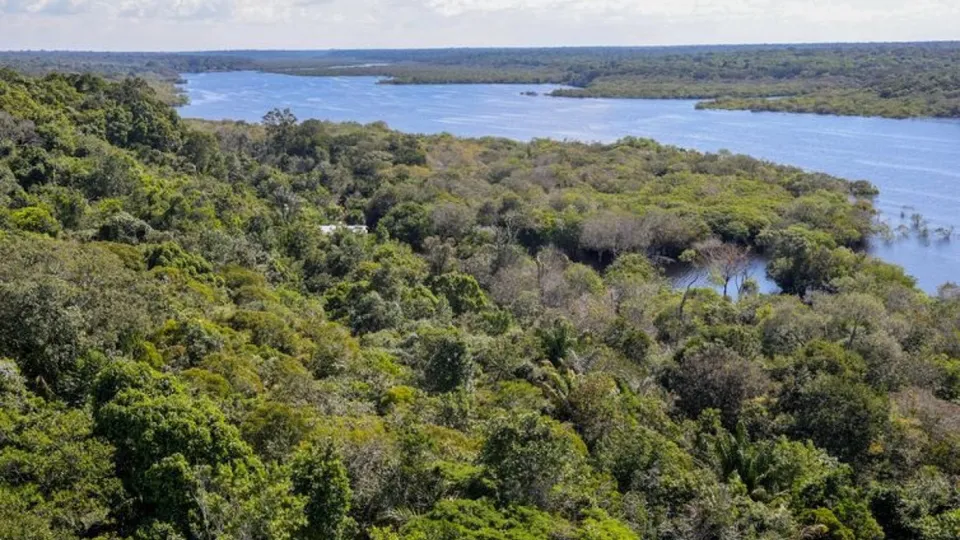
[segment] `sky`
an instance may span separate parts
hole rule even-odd
[[[44,49],[158,51],[248,49],[411,48],[420,47],[630,45],[960,40],[960,0],[0,0],[0,50]]]

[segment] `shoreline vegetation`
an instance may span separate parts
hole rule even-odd
[[[673,99],[702,100],[698,108],[909,118],[921,117],[960,118],[960,42],[934,42],[924,43],[714,46],[627,48],[489,49],[283,51],[242,51],[169,54],[114,53],[0,52],[0,64],[33,74],[57,70],[101,73],[109,77],[136,75],[153,81],[170,104],[182,98],[173,84],[181,72],[253,70],[303,76],[384,76],[383,84],[552,84],[568,86],[549,93],[551,97]]]
[[[40,76],[53,73],[95,74],[115,82],[134,77],[144,80],[154,89],[160,99],[168,105],[178,106],[187,104],[187,95],[179,85],[183,82],[181,73],[194,73],[256,69],[249,60],[225,55],[210,55],[183,53],[127,53],[72,51],[0,51],[0,68],[8,68],[30,76]]]
[[[608,144],[404,134],[384,125],[300,121],[288,110],[274,109],[259,123],[183,120],[144,79],[54,73],[35,78],[0,68],[0,535],[10,538],[58,539],[594,540],[693,539],[949,540],[960,535],[960,288],[951,284],[928,296],[902,270],[859,251],[875,232],[874,187],[724,152],[707,155],[630,137]],[[762,295],[742,272],[752,253],[761,253],[783,294]],[[672,260],[689,264],[717,286],[673,288],[661,268]]]

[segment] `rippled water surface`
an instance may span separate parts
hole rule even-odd
[[[726,150],[853,179],[868,179],[882,191],[876,204],[892,227],[910,224],[910,216],[918,212],[928,221],[930,230],[958,226],[953,239],[946,242],[932,232],[927,239],[914,234],[894,242],[876,241],[872,253],[906,268],[930,293],[946,281],[960,281],[960,120],[898,120],[786,114],[695,110],[693,101],[679,100],[568,99],[520,95],[527,90],[545,94],[555,86],[498,85],[397,86],[376,84],[377,79],[364,77],[297,77],[249,72],[185,75],[191,103],[180,111],[184,117],[257,121],[273,107],[290,107],[299,117],[362,122],[385,121],[393,128],[408,132],[429,133],[447,132],[463,136],[500,136],[523,140],[540,137],[610,142],[627,135],[654,138],[661,142],[706,151]]]

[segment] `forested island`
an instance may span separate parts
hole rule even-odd
[[[143,79],[108,81],[93,75],[53,74],[38,78],[0,71],[0,539],[79,539],[622,540],[635,539],[956,539],[960,528],[960,291],[948,284],[936,298],[919,291],[903,271],[859,251],[874,229],[873,187],[725,153],[701,154],[630,137],[610,145],[410,135],[374,125],[298,121],[288,110],[274,110],[260,124],[184,121]],[[661,267],[678,260],[711,277],[717,288],[672,287]],[[783,295],[758,295],[744,261],[761,252]]]
[[[381,76],[386,84],[466,84],[497,83],[566,85],[550,93],[553,97],[676,99],[703,100],[698,106],[703,108],[888,117],[893,118],[924,117],[960,118],[960,42],[935,42],[927,43],[767,45],[660,47],[595,47],[531,49],[330,50],[326,51],[244,51],[152,54],[138,53],[0,52],[0,65],[37,74],[55,70],[154,77],[169,84],[158,86],[171,96],[176,92],[170,84],[178,73],[211,71],[256,70],[302,76]]]
[[[716,46],[630,48],[484,49],[458,49],[411,51],[334,51],[332,56],[287,56],[279,53],[254,57],[263,70],[300,75],[366,74],[390,77],[391,84],[508,83],[564,84],[573,88],[553,91],[552,96],[706,100],[701,107],[884,117],[939,117],[960,118],[960,43],[918,43],[910,44],[860,44]]]

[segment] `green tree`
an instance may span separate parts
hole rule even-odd
[[[847,462],[858,463],[868,458],[872,447],[888,428],[889,405],[885,396],[881,396],[868,386],[835,376],[821,375],[784,397],[783,408],[795,417],[794,429],[797,436],[809,439],[835,456]]]
[[[183,146],[181,153],[196,169],[198,173],[221,177],[226,173],[226,165],[217,140],[213,134],[192,130],[185,133]]]
[[[300,536],[307,539],[326,540],[335,540],[343,537],[349,520],[348,515],[350,508],[352,493],[347,472],[331,444],[306,444],[301,447],[294,456],[291,465],[291,472],[294,492],[307,498],[305,509],[307,523],[300,531]]]
[[[0,305],[0,353],[17,359],[21,370],[33,388],[40,393],[78,399],[82,394],[83,385],[90,382],[91,371],[81,357],[84,322],[74,299],[62,284],[51,280],[41,283],[0,284],[0,295],[6,299]]]
[[[0,513],[0,538],[71,538],[90,537],[115,525],[115,508],[124,498],[123,488],[113,471],[113,447],[92,434],[93,424],[87,410],[63,408],[40,398],[28,391],[13,362],[0,359],[0,452],[0,499],[3,503]]]
[[[420,249],[425,241],[430,235],[432,223],[429,213],[422,205],[412,202],[404,202],[392,208],[380,222],[381,226],[389,233],[391,237],[408,244],[416,249]]]
[[[765,231],[758,239],[767,249],[771,258],[767,270],[768,274],[786,293],[802,295],[811,290],[822,289],[833,280],[851,274],[858,257],[846,248],[837,248],[834,240],[826,232],[814,231],[802,226],[796,225],[786,229]]]
[[[481,451],[479,461],[485,468],[496,486],[499,500],[506,504],[532,505],[542,508],[552,508],[564,483],[588,480],[577,476],[583,473],[583,453],[582,442],[557,422],[534,413],[527,413],[499,420],[494,423]]]
[[[736,425],[741,410],[748,400],[763,394],[768,384],[767,376],[756,362],[742,358],[737,352],[725,346],[714,343],[709,343],[691,347],[681,352],[677,361],[677,365],[666,374],[666,385],[680,397],[678,405],[690,418],[696,418],[703,411],[711,408],[720,410],[726,426],[731,427]]]
[[[284,403],[270,402],[260,402],[246,417],[241,425],[241,432],[244,438],[265,462],[274,461],[280,461],[286,458],[298,444],[306,438],[310,428],[310,419],[304,412]]]
[[[60,233],[61,229],[60,223],[55,219],[47,209],[35,206],[25,208],[12,212],[10,216],[10,221],[13,226],[21,230],[43,234],[55,237]]]
[[[468,388],[476,372],[476,366],[471,352],[462,333],[455,329],[441,329],[423,328],[420,333],[417,348],[423,367],[423,378],[424,386],[433,391],[443,393],[450,392],[463,388]]]
[[[563,525],[549,515],[530,508],[516,507],[500,511],[487,501],[453,500],[441,502],[426,515],[413,520],[401,528],[396,540],[424,540],[428,539],[447,540],[539,540],[549,538],[551,534],[564,530]]]
[[[296,123],[298,122],[297,118],[289,108],[281,109],[277,108],[270,111],[263,117],[263,123],[267,130],[268,135],[272,148],[275,152],[282,153],[292,146]]]
[[[447,299],[451,307],[456,315],[461,315],[465,313],[478,312],[488,307],[489,303],[485,294],[476,280],[473,276],[457,273],[445,273],[430,279],[430,288],[434,293]]]
[[[220,410],[208,399],[190,397],[179,383],[168,376],[158,375],[145,366],[120,361],[100,375],[95,393],[95,431],[116,447],[115,464],[117,473],[128,491],[138,502],[134,519],[137,526],[149,526],[154,522],[171,524],[180,533],[188,537],[212,537],[235,530],[262,530],[253,537],[289,538],[290,530],[300,526],[295,516],[303,504],[282,490],[273,489],[277,485],[241,438],[238,430],[227,422]]]

